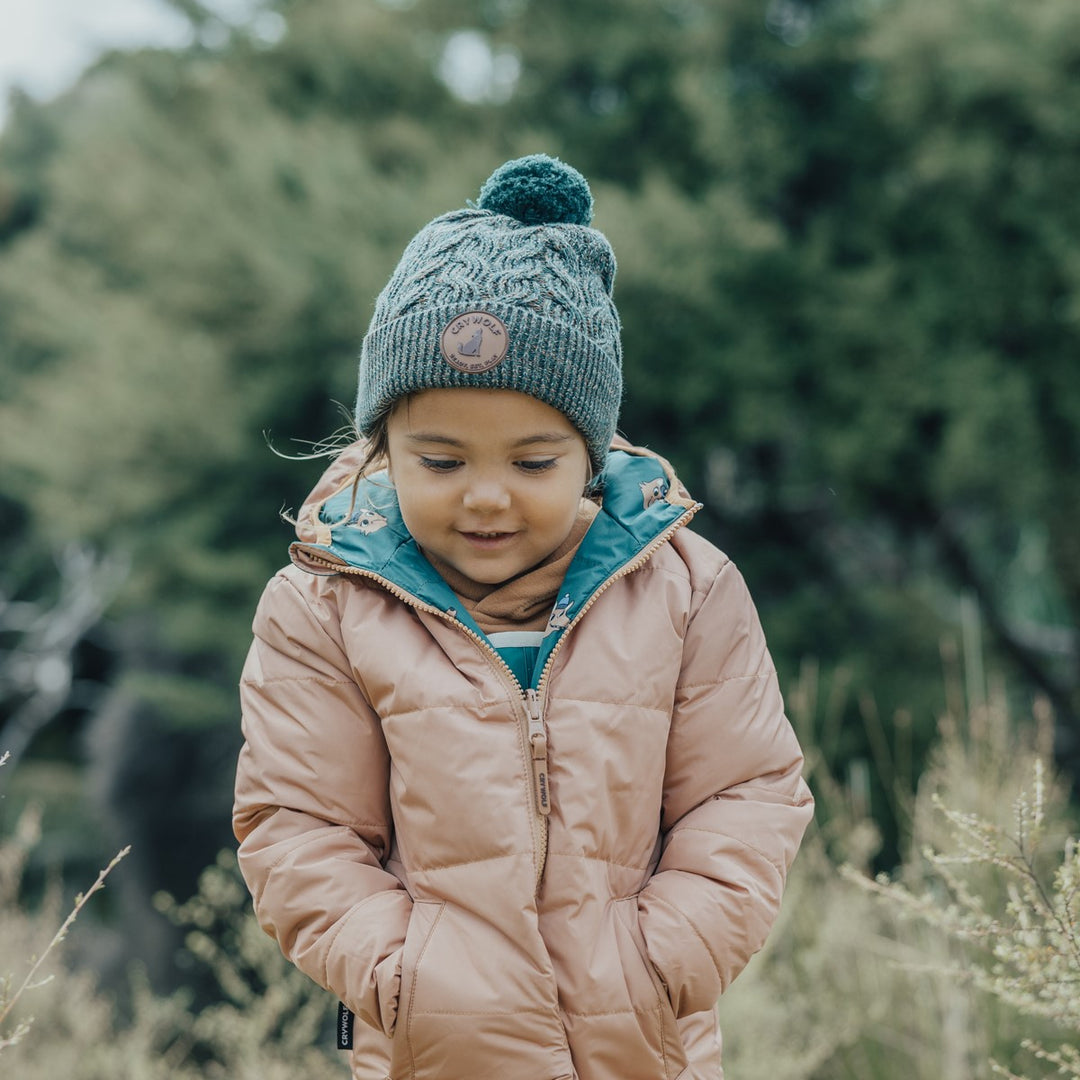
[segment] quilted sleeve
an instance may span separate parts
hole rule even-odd
[[[388,1035],[393,1031],[400,977],[400,958],[412,902],[399,880],[383,868],[391,839],[388,754],[379,722],[349,670],[331,590],[324,583],[309,603],[285,570],[268,584],[255,616],[253,641],[240,683],[244,741],[238,764],[233,819],[241,870],[252,894],[259,923],[278,943],[286,957],[311,978],[340,997],[356,1015]]]
[[[640,921],[649,956],[667,987],[676,1015],[681,1017],[710,1008],[763,943],[777,915],[787,872],[812,814],[812,798],[801,776],[803,757],[785,713],[776,676],[754,605],[739,571],[728,560],[720,569],[691,614],[667,749],[662,822],[663,846],[657,869],[639,895]]]

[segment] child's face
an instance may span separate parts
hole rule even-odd
[[[561,412],[518,391],[457,388],[427,390],[403,400],[388,419],[389,466],[404,521],[417,544],[475,582],[500,584],[540,563],[566,539],[574,523],[590,470],[586,442]]]

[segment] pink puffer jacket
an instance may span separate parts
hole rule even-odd
[[[303,518],[294,563],[270,581],[255,616],[255,640],[241,681],[245,743],[239,762],[234,820],[242,867],[261,923],[298,967],[342,999],[359,1019],[352,1075],[367,1080],[717,1080],[722,1074],[713,1005],[767,936],[812,805],[758,618],[741,576],[725,555],[684,527],[694,508],[660,458],[613,453],[604,507],[590,531],[590,582],[562,620],[535,686],[523,688],[491,647],[445,597],[394,513],[387,490],[345,489],[329,507],[317,507],[350,471],[350,457],[338,463]]]

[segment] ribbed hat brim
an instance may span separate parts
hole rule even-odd
[[[617,407],[597,410],[596,401],[620,402],[622,393],[621,356],[582,335],[567,323],[546,318],[519,305],[494,301],[473,307],[498,317],[506,326],[508,342],[506,355],[494,368],[473,374],[456,369],[441,355],[440,338],[448,323],[465,313],[460,304],[424,307],[373,328],[363,340],[359,370],[356,422],[360,432],[368,434],[374,421],[399,398],[425,389],[463,387],[516,390],[537,398],[562,412],[585,437],[595,470],[601,470],[614,432]]]

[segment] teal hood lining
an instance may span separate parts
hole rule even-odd
[[[665,461],[655,455],[613,450],[604,471],[603,501],[564,578],[534,670],[536,680],[563,632],[606,582],[685,516],[688,520],[697,507],[685,494]],[[447,613],[483,641],[488,640],[448,585],[426,559],[402,520],[394,490],[381,473],[355,484],[351,482],[329,498],[317,511],[321,543],[295,543],[291,550],[295,561],[306,570],[303,554],[313,555],[322,565],[333,564],[375,576],[426,605]]]

